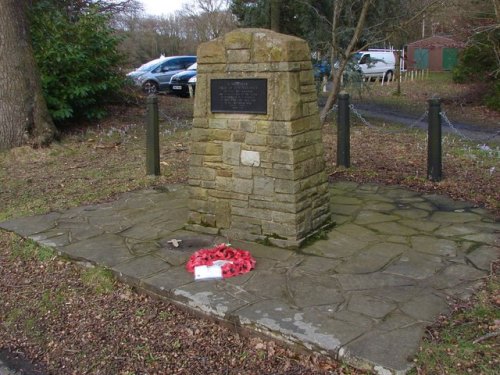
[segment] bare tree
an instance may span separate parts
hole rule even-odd
[[[236,27],[234,17],[229,10],[229,0],[196,0],[193,5],[185,5],[180,13],[185,18],[188,23],[186,26],[191,29],[191,31],[195,33],[197,41],[200,42],[207,41],[218,37],[235,28]]]
[[[320,117],[321,122],[324,123],[328,113],[336,101],[340,90],[340,84],[342,75],[345,70],[349,60],[348,60],[354,51],[364,27],[369,8],[372,4],[373,0],[363,0],[362,7],[358,17],[356,26],[349,43],[343,52],[344,57],[340,61],[339,67],[336,70],[332,64],[332,71],[334,71],[333,78],[333,87],[328,97],[325,105],[321,112]],[[337,34],[338,26],[338,22],[342,8],[346,4],[342,1],[337,1],[334,7],[333,13],[332,32],[332,49],[337,56],[339,49]]]
[[[53,140],[57,132],[47,109],[32,49],[26,13],[28,8],[28,2],[24,0],[0,0],[0,150],[12,148],[29,142],[35,145],[46,145]]]

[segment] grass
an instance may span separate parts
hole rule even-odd
[[[454,314],[450,317],[442,317],[438,323],[429,329],[427,338],[423,342],[420,351],[415,361],[416,367],[412,374],[497,374],[500,363],[500,344],[498,338],[500,330],[500,283],[497,276],[492,276],[486,284],[484,289],[474,297],[473,303],[464,304],[459,302],[455,305]]]
[[[51,248],[44,246],[40,246],[34,241],[30,239],[23,239],[17,236],[11,235],[12,241],[12,246],[11,257],[19,259],[24,261],[33,260],[37,260],[41,262],[46,262],[55,258],[55,252]]]
[[[116,281],[111,271],[106,269],[102,267],[89,267],[84,270],[81,274],[81,279],[84,285],[92,289],[97,295],[102,294],[106,294],[110,293],[115,289],[115,285]]]

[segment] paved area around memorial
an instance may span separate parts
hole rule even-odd
[[[489,270],[490,262],[500,256],[498,244],[500,226],[483,210],[463,202],[455,202],[443,196],[420,194],[398,187],[339,182],[331,185],[331,205],[337,225],[321,239],[297,251],[287,250],[225,238],[202,235],[184,230],[188,209],[187,187],[180,185],[170,186],[161,191],[147,190],[124,194],[116,201],[0,223],[0,227],[32,239],[72,259],[91,262],[111,269],[121,279],[195,310],[274,337],[343,359],[357,367],[370,367],[380,374],[403,373],[408,369],[427,325],[448,310],[448,297],[468,297]],[[218,281],[193,281],[193,275],[184,270],[186,261],[195,250],[228,241],[234,246],[250,251],[257,261],[256,269],[245,275]],[[178,248],[169,243],[171,239],[183,240]]]

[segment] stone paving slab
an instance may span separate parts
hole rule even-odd
[[[339,182],[330,186],[331,207],[336,225],[325,238],[297,251],[280,249],[218,236],[204,235],[184,230],[188,212],[187,187],[180,185],[169,186],[161,191],[147,190],[124,194],[116,201],[0,223],[0,228],[18,233],[75,260],[83,260],[110,268],[122,280],[201,312],[346,361],[358,367],[370,368],[379,373],[404,373],[411,367],[411,359],[417,350],[426,326],[448,310],[447,297],[468,297],[488,271],[491,262],[500,257],[498,242],[500,227],[485,211],[465,202],[456,202],[444,196],[420,194],[397,187]],[[228,241],[234,246],[250,251],[257,261],[255,270],[245,275],[225,280],[197,281],[185,269],[185,263],[194,251]],[[174,248],[168,241],[173,238],[182,240],[180,248]]]

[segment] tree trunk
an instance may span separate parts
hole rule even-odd
[[[396,52],[395,70],[394,74],[395,73],[394,77],[397,83],[397,86],[395,94],[397,96],[401,95],[401,55],[402,57],[401,49],[398,49]]]
[[[49,113],[43,95],[40,78],[33,55],[26,13],[28,6],[26,0],[0,0],[0,151],[28,143],[38,146],[49,144],[54,138],[57,132]]]
[[[281,0],[271,0],[270,9],[270,22],[271,30],[272,30],[276,32],[280,32],[280,22],[281,4]]]

